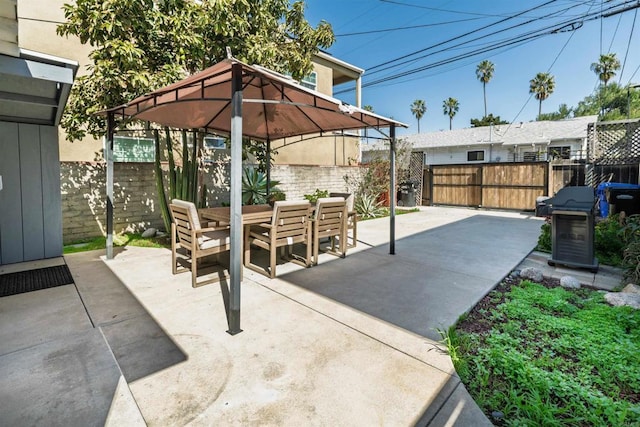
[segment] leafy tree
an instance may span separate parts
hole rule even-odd
[[[626,119],[628,115],[633,118],[640,116],[640,96],[634,91],[629,93],[629,98],[627,89],[615,83],[606,86],[602,86],[592,95],[585,97],[574,110],[574,116],[597,115],[598,113],[600,121]],[[629,104],[631,105],[631,113],[628,108]]]
[[[539,114],[537,118],[538,121],[551,121],[562,120],[570,117],[574,109],[568,107],[565,103],[560,104],[557,112]]]
[[[620,63],[617,58],[615,53],[609,53],[600,55],[599,61],[591,64],[591,70],[598,76],[599,80],[603,82],[604,86],[607,86],[608,81],[616,75],[616,71],[620,69]]]
[[[470,121],[471,127],[479,127],[493,125],[508,124],[509,122],[501,120],[500,116],[493,116],[493,114],[489,114],[481,119],[471,119]]]
[[[484,117],[487,117],[487,109],[486,88],[486,84],[492,79],[494,72],[494,64],[488,60],[484,60],[479,63],[476,69],[476,75],[479,81],[481,81],[483,85],[484,107]]]
[[[424,115],[427,110],[426,104],[424,100],[417,99],[411,104],[410,109],[412,113],[416,118],[418,123],[418,133],[420,133],[420,120]]]
[[[311,56],[319,47],[327,48],[334,42],[334,36],[330,25],[323,21],[315,29],[304,19],[304,5],[303,1],[275,0],[235,1],[229,0],[212,1],[172,0],[78,0],[63,6],[66,22],[58,26],[57,33],[63,36],[77,36],[83,44],[89,43],[93,48],[89,56],[92,62],[87,68],[88,74],[76,79],[61,124],[70,140],[82,139],[87,133],[99,138],[105,131],[104,118],[94,115],[98,111],[120,104],[210,66],[226,57],[226,46],[230,47],[235,57],[250,64],[260,64],[279,71],[289,71],[297,80],[312,70]]]
[[[459,103],[457,99],[450,97],[449,98],[443,101],[443,112],[444,114],[449,116],[450,122],[450,131],[452,128],[452,122],[453,118],[459,110]]]
[[[364,104],[363,109],[370,112],[374,112],[374,110],[373,106],[369,105],[365,105]]]
[[[539,101],[539,108],[538,117],[541,113],[541,109],[542,101],[546,100],[553,92],[555,88],[555,81],[554,76],[549,73],[537,73],[535,77],[530,80],[530,84],[529,93],[534,94],[535,98]]]

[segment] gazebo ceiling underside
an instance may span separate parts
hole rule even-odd
[[[198,128],[229,135],[231,130],[232,65],[237,64],[241,66],[243,101],[242,109],[243,135],[256,140],[273,140],[294,136],[367,128],[384,128],[392,125],[406,127],[404,124],[343,103],[338,100],[301,86],[291,80],[259,67],[252,67],[234,60],[224,60],[208,69],[161,89],[133,100],[127,104],[107,110],[119,118],[144,120],[176,128],[194,129]]]

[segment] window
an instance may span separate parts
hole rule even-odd
[[[312,90],[316,90],[317,86],[317,73],[313,70],[309,75],[305,76],[300,83],[303,86]]]
[[[484,159],[484,150],[480,150],[476,151],[468,151],[467,154],[467,160],[470,161],[483,161]]]
[[[206,136],[204,139],[204,148],[208,150],[219,149],[226,149],[225,139],[221,137],[215,136]]]
[[[152,138],[143,138],[124,136],[114,136],[114,141],[113,158],[114,162],[155,162],[155,140]]]
[[[531,162],[539,160],[538,159],[538,153],[536,152],[524,152],[523,155],[523,161],[527,162]]]
[[[570,159],[571,155],[571,147],[569,146],[560,146],[556,147],[548,147],[548,157],[551,159]]]

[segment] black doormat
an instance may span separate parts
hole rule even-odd
[[[0,297],[2,297],[60,286],[74,283],[71,273],[66,265],[62,265],[51,267],[0,275]]]

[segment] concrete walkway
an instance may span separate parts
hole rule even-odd
[[[464,426],[491,425],[463,388],[443,347],[432,339],[438,337],[435,328],[447,328],[527,256],[535,245],[542,221],[524,215],[450,208],[424,208],[421,212],[397,217],[396,256],[388,255],[388,219],[360,222],[358,247],[344,259],[321,254],[320,265],[307,270],[290,263],[278,267],[278,278],[271,280],[246,270],[242,288],[242,333],[232,337],[226,333],[225,286],[210,285],[193,290],[188,274],[171,276],[169,250],[126,247],[111,261],[100,260],[101,252],[88,252],[64,257],[74,276],[75,284],[0,299],[0,425],[356,425],[451,425]]]

